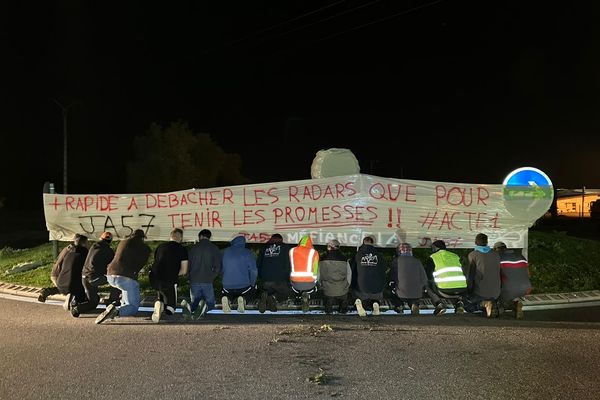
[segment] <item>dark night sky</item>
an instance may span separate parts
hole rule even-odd
[[[0,13],[2,59],[0,83],[2,195],[7,198],[7,206],[38,207],[43,181],[50,180],[62,188],[62,114],[52,99],[73,105],[69,113],[69,193],[121,193],[125,191],[125,162],[132,156],[131,138],[144,133],[153,121],[165,125],[178,119],[187,120],[194,131],[208,133],[227,152],[241,154],[244,174],[255,183],[310,178],[310,166],[317,150],[335,147],[351,148],[365,173],[400,178],[455,182],[498,183],[513,169],[528,165],[543,169],[559,188],[600,188],[599,148],[600,108],[600,9],[592,3],[444,1],[254,1],[93,2],[89,1],[44,1],[35,6],[21,2],[5,2]]]

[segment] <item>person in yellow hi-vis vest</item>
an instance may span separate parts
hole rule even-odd
[[[434,314],[435,316],[445,313],[446,309],[442,303],[440,297],[446,298],[453,302],[455,313],[460,314],[465,313],[463,298],[466,294],[467,288],[467,283],[460,257],[456,254],[446,249],[445,241],[437,240],[431,244],[432,253],[424,265],[429,282],[427,292],[431,300],[435,307]]]
[[[310,236],[306,235],[301,238],[299,244],[295,247],[291,248],[289,252],[291,268],[290,277],[290,281],[292,289],[296,295],[300,296],[302,300],[302,312],[309,312],[309,300],[310,294],[316,292],[317,288],[316,284],[318,276],[319,254],[313,247]]]

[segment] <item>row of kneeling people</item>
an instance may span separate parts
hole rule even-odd
[[[248,301],[258,296],[258,311],[277,311],[277,303],[283,301],[299,301],[304,312],[310,312],[309,299],[318,292],[323,299],[326,313],[346,313],[351,298],[359,316],[366,316],[368,310],[374,315],[379,314],[387,283],[391,290],[390,300],[398,314],[408,307],[412,314],[418,314],[420,301],[427,296],[435,307],[433,315],[442,315],[446,310],[443,300],[453,305],[455,313],[481,312],[488,317],[496,317],[504,309],[511,309],[515,318],[523,318],[522,297],[531,292],[527,260],[518,249],[509,249],[500,241],[490,248],[485,234],[476,234],[474,247],[463,264],[457,254],[447,249],[443,240],[434,241],[431,246],[432,251],[424,264],[412,254],[412,246],[407,243],[399,243],[391,265],[387,265],[381,252],[375,245],[372,237],[365,237],[355,256],[349,259],[341,252],[339,240],[332,240],[327,243],[327,250],[321,256],[313,246],[309,236],[304,236],[297,245],[285,243],[281,234],[274,233],[257,257],[247,248],[244,235],[235,237],[227,248],[221,250],[210,240],[211,232],[206,229],[200,231],[197,242],[188,249],[182,245],[183,231],[178,228],[172,230],[169,241],[161,244],[156,248],[149,276],[151,285],[158,293],[151,320],[158,322],[162,316],[174,314],[177,306],[177,285],[181,276],[189,279],[190,301],[181,301],[182,312],[187,319],[199,319],[216,306],[213,282],[220,276],[222,284],[221,303],[223,312],[228,313],[232,307],[243,313]],[[59,255],[52,269],[51,278],[55,286],[43,289],[38,299],[44,302],[47,296],[59,293],[68,294],[65,306],[74,317],[96,309],[99,303],[98,286],[109,283],[111,289],[107,308],[96,318],[96,324],[120,316],[137,315],[141,298],[137,276],[152,254],[142,230],[136,230],[130,237],[120,242],[114,252],[111,247],[112,235],[108,231],[88,250],[86,236],[78,235]],[[262,283],[258,294],[257,281]]]

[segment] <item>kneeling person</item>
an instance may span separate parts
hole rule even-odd
[[[178,276],[183,276],[187,274],[188,266],[188,254],[187,250],[181,243],[183,239],[183,229],[176,228],[171,231],[169,241],[161,244],[155,249],[154,263],[150,271],[150,282],[152,287],[158,291],[158,298],[154,306],[154,311],[152,315],[152,321],[156,323],[160,320],[163,311],[168,315],[174,315],[177,302],[177,292]]]
[[[325,312],[329,314],[333,311],[333,307],[336,302],[339,306],[339,312],[343,314],[347,312],[348,308],[348,293],[352,279],[352,272],[348,260],[340,250],[340,241],[333,239],[327,243],[327,251],[319,261],[318,280],[318,285],[323,292],[325,303]]]
[[[402,314],[405,303],[410,307],[412,315],[420,315],[419,303],[427,286],[428,280],[422,263],[412,255],[412,248],[410,244],[406,243],[400,243],[397,248],[397,254],[392,261],[390,283],[392,294],[391,300],[397,313]]]

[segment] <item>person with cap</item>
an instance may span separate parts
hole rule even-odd
[[[174,228],[170,233],[169,241],[160,244],[156,249],[154,255],[154,261],[149,274],[149,278],[152,288],[157,290],[157,299],[154,305],[154,310],[151,318],[153,322],[158,323],[163,312],[167,315],[174,315],[177,303],[177,291],[178,277],[187,275],[188,265],[188,251],[181,243],[183,239],[183,230],[179,228]]]
[[[246,238],[242,235],[238,235],[231,241],[230,246],[223,250],[222,267],[221,273],[222,279],[222,312],[227,313],[231,312],[230,302],[237,298],[237,311],[241,313],[245,312],[245,306],[248,301],[253,298],[256,292],[256,282],[258,274],[255,255],[252,251],[246,248]]]
[[[212,232],[207,229],[202,229],[198,234],[198,242],[188,249],[188,262],[189,268],[188,275],[190,291],[190,298],[191,304],[184,299],[181,304],[185,319],[201,318],[209,311],[215,308],[215,294],[213,284],[214,280],[220,274],[222,267],[222,255],[218,246],[211,241]]]
[[[412,246],[408,243],[400,243],[397,247],[397,255],[393,258],[390,270],[390,284],[392,296],[391,301],[394,306],[394,310],[399,314],[403,314],[405,304],[409,307],[412,315],[420,315],[419,303],[427,287],[428,282],[424,267],[420,261],[412,255]]]
[[[261,291],[258,306],[260,313],[264,313],[267,309],[273,312],[277,312],[277,301],[283,301],[287,300],[290,294],[290,284],[289,280],[290,274],[290,264],[289,251],[292,245],[284,243],[283,238],[280,234],[274,233],[266,244],[266,247],[259,254],[257,263],[258,277],[261,283]]]
[[[522,297],[531,293],[532,289],[527,259],[522,254],[520,249],[508,249],[505,243],[498,242],[493,245],[493,250],[497,252],[500,258],[500,266],[501,292],[499,302],[504,308],[510,308],[514,313],[516,319],[520,319],[524,318],[523,309]]]
[[[120,242],[116,250],[114,258],[107,266],[107,280],[110,285],[121,290],[121,304],[119,308],[114,302],[108,305],[105,311],[96,318],[95,323],[100,324],[109,319],[113,319],[117,316],[132,316],[136,315],[139,309],[140,301],[140,293],[138,279],[139,271],[144,267],[148,260],[151,253],[150,247],[144,243],[145,235],[143,230],[137,228],[130,237]]]
[[[428,258],[425,263],[425,270],[428,280],[427,294],[435,307],[433,315],[437,316],[445,313],[446,309],[441,300],[441,297],[449,300],[453,305],[456,314],[461,314],[465,311],[463,299],[467,290],[467,283],[460,258],[456,253],[447,250],[444,240],[435,240],[431,245],[432,254]]]
[[[309,306],[310,294],[317,292],[317,285],[319,261],[319,253],[313,248],[312,241],[309,235],[303,235],[297,246],[293,247],[289,250],[290,264],[291,262],[290,281],[292,290],[297,297],[299,296],[301,300],[302,311],[305,313],[311,311]]]
[[[79,246],[86,247],[88,238],[86,236],[76,233],[73,238],[72,242],[67,245],[59,254],[51,270],[50,278],[54,286],[46,287],[42,288],[37,300],[40,302],[45,302],[47,298],[52,295],[56,295],[61,293],[58,287],[58,278],[61,273],[65,257],[70,253],[78,250],[81,250]],[[65,301],[65,309],[68,310],[70,306],[70,298]]]
[[[468,294],[467,312],[475,312],[483,310],[488,318],[493,318],[498,316],[498,310],[497,299],[499,298],[501,290],[500,269],[500,256],[488,246],[488,236],[483,233],[478,233],[475,238],[475,249],[468,254],[468,268],[467,272]]]
[[[90,249],[84,263],[81,281],[86,294],[87,301],[79,302],[71,308],[71,316],[78,317],[81,313],[85,313],[96,309],[100,300],[98,293],[98,287],[108,283],[106,277],[107,267],[114,257],[114,250],[111,248],[112,236],[111,232],[106,231],[101,234],[100,239]],[[108,304],[118,301],[121,293],[119,289],[110,286],[110,291]]]
[[[360,317],[366,317],[366,310],[372,311],[372,315],[380,315],[380,304],[383,299],[383,292],[385,284],[385,272],[386,268],[383,255],[374,245],[375,242],[372,236],[366,236],[363,241],[351,263],[352,273],[353,277],[356,276],[356,287],[354,288],[355,306]]]
[[[340,241],[333,239],[327,243],[327,252],[320,257],[317,282],[319,287],[323,293],[325,305],[325,312],[330,315],[333,310],[333,306],[337,304],[339,313],[344,314],[348,312],[348,293],[352,279],[352,271],[347,257],[340,251]]]

